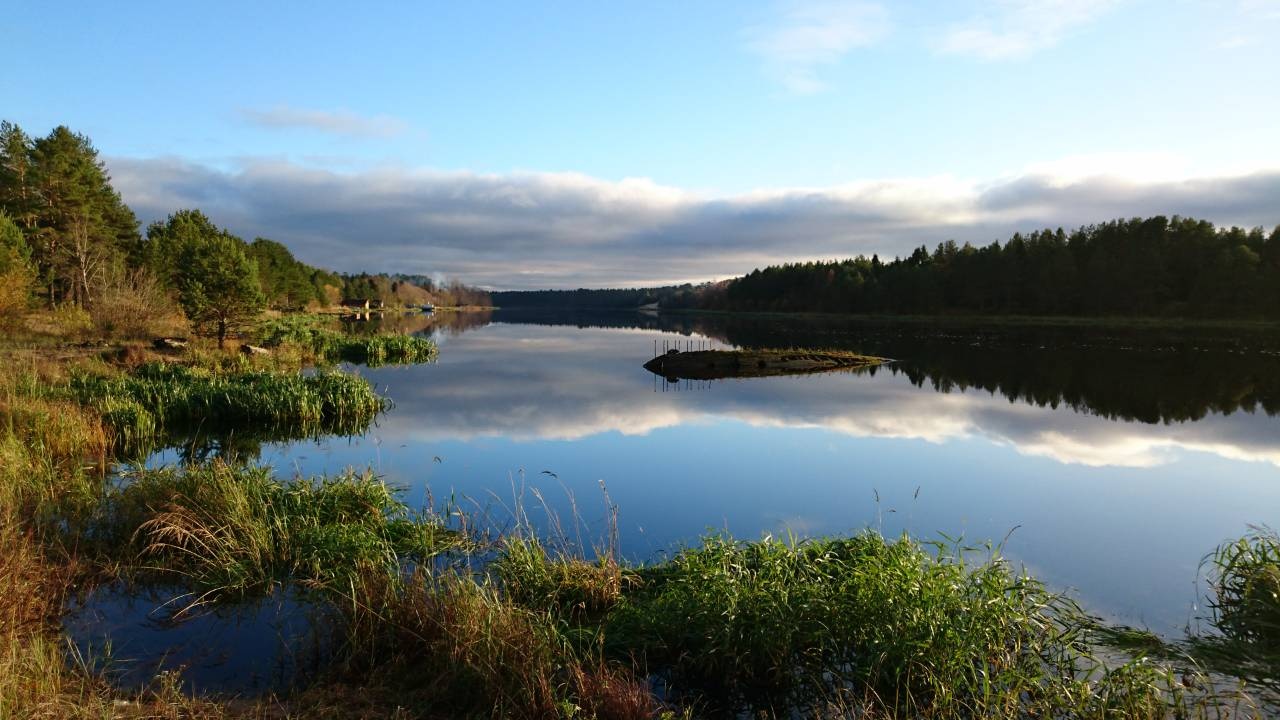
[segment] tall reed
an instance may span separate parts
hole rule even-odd
[[[112,429],[117,448],[146,448],[146,441],[173,432],[197,429],[206,431],[239,427],[292,429],[306,434],[359,432],[387,407],[388,401],[377,394],[366,380],[352,374],[324,371],[310,375],[268,371],[218,372],[169,363],[148,363],[127,374],[76,372],[68,385],[70,397],[99,411]]]
[[[429,339],[405,334],[387,334],[367,336],[350,335],[324,326],[320,319],[313,316],[295,315],[266,321],[258,329],[259,342],[268,347],[297,346],[309,351],[317,359],[329,362],[342,361],[376,366],[386,364],[414,364],[434,361],[438,353],[437,345]]]
[[[406,563],[422,563],[462,542],[462,537],[445,529],[435,518],[412,512],[383,481],[370,473],[350,473],[319,479],[275,480],[269,468],[235,465],[214,461],[192,467],[137,471],[117,494],[109,499],[96,534],[109,552],[141,558],[142,569],[178,577],[193,589],[193,603],[266,594],[274,585],[289,584],[314,590],[347,592],[361,576],[398,574]]]
[[[1213,585],[1216,601],[1213,606],[1216,614],[1216,625],[1227,635],[1274,647],[1280,656],[1280,535],[1268,528],[1258,527],[1243,537],[1223,544],[1216,549],[1209,559],[1213,569]]]

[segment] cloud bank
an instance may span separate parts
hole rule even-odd
[[[384,169],[345,173],[277,161],[254,161],[230,172],[175,159],[108,159],[116,187],[145,224],[181,208],[200,207],[218,223],[247,238],[264,236],[287,243],[303,261],[343,271],[389,271],[437,273],[498,289],[639,286],[723,278],[776,262],[878,253],[886,258],[949,239],[985,244],[1016,232],[1045,227],[1072,227],[1113,218],[1157,214],[1196,216],[1219,223],[1269,227],[1280,221],[1280,169],[1216,177],[1167,177],[1159,180],[1115,173],[1083,172],[1076,163],[1068,174],[1037,171],[985,183],[946,177],[858,182],[836,187],[764,190],[729,196],[709,196],[640,179],[609,181],[572,173],[483,174],[463,171]]]

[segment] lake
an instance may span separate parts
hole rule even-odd
[[[608,501],[616,506],[621,549],[633,561],[654,559],[706,534],[726,530],[738,537],[851,533],[867,527],[929,539],[1003,543],[1003,554],[1101,616],[1176,638],[1206,613],[1199,561],[1222,541],[1243,534],[1250,524],[1280,523],[1280,341],[1268,331],[1006,326],[1002,328],[808,318],[513,311],[387,319],[383,323],[430,335],[440,343],[440,360],[432,365],[356,369],[395,403],[365,435],[237,448],[286,474],[314,475],[370,466],[419,504],[450,498],[499,527],[521,512],[550,533],[553,514],[565,534],[588,545],[608,538]],[[180,659],[206,688],[251,688],[287,663],[274,652],[300,635],[299,609],[285,601],[203,618],[176,629],[157,622],[150,603],[103,593],[70,623],[81,644],[99,647],[110,638],[115,656],[141,658],[138,669]],[[841,347],[894,360],[865,372],[669,383],[641,368],[657,347]],[[228,645],[255,642],[254,660],[234,659]],[[174,461],[180,453],[170,450],[151,462]],[[178,637],[189,649],[172,651]]]

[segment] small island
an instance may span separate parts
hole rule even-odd
[[[739,350],[705,350],[684,352],[672,350],[645,363],[643,367],[653,373],[672,380],[685,379],[704,380],[816,373],[843,370],[857,370],[889,362],[884,358],[837,350],[793,349],[743,349]]]

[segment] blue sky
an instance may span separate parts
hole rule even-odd
[[[1249,177],[1264,201],[1280,162],[1278,0],[998,0],[986,2],[889,3],[791,0],[774,2],[314,3],[286,8],[263,3],[220,3],[214,8],[172,3],[30,3],[6,12],[6,69],[0,73],[3,116],[38,134],[61,122],[93,137],[125,196],[146,221],[194,203],[239,233],[282,238],[306,259],[345,269],[436,271],[495,286],[631,284],[726,276],[778,259],[896,252],[949,237],[987,241],[1017,227],[1105,220],[1087,213],[1200,213],[1223,223],[1275,224],[1280,213],[1236,200],[1222,207],[1196,202],[1212,195],[1240,197],[1233,183]],[[1013,213],[991,214],[981,201],[993,187],[1021,189],[1029,177],[1054,191],[1069,186],[1093,199],[1038,197]],[[673,247],[666,260],[645,257],[642,247]],[[1128,194],[1099,190],[1100,179],[1123,183]],[[384,226],[366,216],[371,206],[390,216]]]

